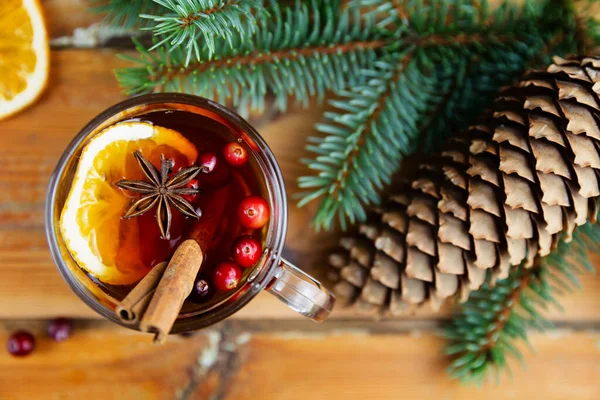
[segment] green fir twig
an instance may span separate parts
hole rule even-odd
[[[180,47],[173,48],[162,46],[152,53],[137,42],[140,58],[125,57],[139,65],[135,67],[119,69],[116,74],[120,84],[128,94],[139,94],[160,91],[187,92],[224,102],[230,99],[237,107],[263,110],[266,93],[272,92],[280,109],[286,109],[290,97],[306,107],[311,97],[323,98],[327,90],[340,90],[350,84],[356,85],[361,81],[361,69],[373,66],[378,56],[388,44],[384,39],[384,34],[370,18],[362,18],[357,10],[340,12],[336,1],[324,2],[316,0],[305,2],[298,1],[291,7],[280,7],[274,0],[269,3],[269,16],[257,16],[258,26],[250,38],[233,37],[231,41],[215,37],[215,57],[211,57],[212,52],[206,47],[200,48],[200,61],[194,61],[186,66],[187,52]]]
[[[105,15],[105,22],[110,25],[120,27],[127,29],[146,27],[153,24],[152,21],[140,18],[140,14],[151,14],[160,13],[164,10],[162,6],[150,0],[92,0],[93,7],[92,11]]]
[[[262,4],[262,0],[152,0],[164,8],[161,13],[151,14],[142,13],[139,17],[151,20],[153,24],[147,29],[160,38],[150,50],[154,50],[164,45],[168,45],[171,50],[183,46],[186,52],[185,66],[189,65],[193,55],[197,61],[201,61],[201,47],[206,46],[209,59],[214,53],[216,40],[225,40],[231,48],[235,36],[245,38],[255,32],[257,23],[256,16],[263,14],[268,17],[268,13]]]
[[[513,268],[508,278],[497,282],[493,287],[488,280],[479,290],[472,292],[467,302],[462,306],[445,333],[449,341],[446,352],[454,358],[449,368],[450,375],[464,382],[482,383],[487,376],[491,374],[499,378],[502,371],[510,372],[508,361],[511,357],[521,361],[524,357],[516,342],[520,340],[528,344],[528,330],[533,329],[542,331],[553,326],[543,313],[551,306],[560,308],[555,295],[579,286],[577,275],[584,270],[594,271],[587,255],[590,250],[597,251],[600,240],[600,225],[589,223],[577,229],[571,242],[561,240],[556,250],[548,256],[536,260],[530,268],[523,265]]]
[[[299,178],[299,187],[307,190],[301,193],[300,206],[320,198],[320,205],[315,216],[315,227],[329,230],[338,220],[343,229],[347,224],[365,220],[367,207],[380,204],[380,194],[400,165],[404,157],[418,149],[431,151],[441,144],[449,133],[465,128],[489,103],[500,88],[529,68],[549,63],[551,55],[572,53],[577,50],[577,44],[573,39],[577,27],[573,11],[559,10],[549,2],[548,7],[518,6],[505,3],[493,11],[488,10],[487,2],[457,2],[435,1],[429,4],[418,1],[402,2],[403,8],[399,9],[399,3],[380,0],[357,2],[369,6],[370,14],[389,13],[388,18],[378,20],[387,29],[394,29],[396,52],[389,57],[378,62],[376,68],[362,71],[367,83],[339,93],[331,103],[336,111],[326,113],[324,122],[317,125],[317,130],[325,136],[309,138],[308,148],[315,158],[303,160],[315,174]]]
[[[428,151],[440,145],[449,134],[465,127],[487,106],[501,87],[510,83],[528,68],[549,64],[550,56],[582,52],[584,44],[597,43],[600,39],[596,22],[588,16],[576,16],[572,1],[529,1],[519,5],[506,2],[492,9],[485,0],[352,0],[343,7],[336,1],[319,0],[288,2],[267,1],[264,6],[270,13],[244,13],[227,35],[222,32],[225,22],[235,18],[196,20],[205,22],[206,38],[193,22],[182,24],[200,4],[201,0],[154,0],[171,6],[154,16],[163,39],[157,39],[155,51],[149,51],[138,43],[139,58],[131,59],[139,66],[117,70],[119,82],[128,94],[168,91],[186,92],[226,102],[244,110],[263,110],[266,94],[274,94],[277,108],[285,110],[291,100],[306,106],[314,96],[320,102],[327,91],[333,91],[337,97],[331,103],[334,108],[316,128],[323,136],[309,138],[308,148],[314,155],[305,161],[312,174],[299,179],[301,205],[316,201],[321,202],[314,219],[316,228],[331,229],[338,221],[342,226],[364,220],[367,207],[380,204],[382,189],[387,185],[405,157],[417,149]],[[187,1],[191,8],[172,6]],[[202,7],[210,1],[202,0]]]

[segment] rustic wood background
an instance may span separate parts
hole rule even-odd
[[[0,399],[301,399],[476,399],[600,399],[600,276],[585,275],[582,289],[562,299],[563,311],[551,310],[549,314],[558,327],[544,334],[532,333],[531,341],[537,353],[526,350],[526,368],[514,363],[514,379],[505,377],[501,387],[491,382],[482,388],[466,387],[449,379],[445,372],[447,360],[442,354],[444,343],[438,329],[450,315],[449,309],[436,314],[426,310],[413,316],[378,323],[339,309],[330,322],[318,325],[302,319],[267,294],[261,295],[229,321],[189,337],[173,336],[163,348],[152,345],[149,337],[102,321],[72,294],[55,269],[44,238],[43,207],[47,181],[64,147],[85,123],[107,107],[125,98],[120,92],[111,70],[124,64],[115,55],[126,50],[113,48],[129,42],[94,27],[100,18],[87,12],[88,0],[42,0],[53,45],[50,82],[48,90],[34,107],[0,124],[0,164],[5,168],[0,178],[0,344],[16,329],[30,329],[38,338],[38,350],[26,359],[16,359],[0,350]],[[318,109],[290,111],[261,130],[280,162],[290,193],[290,204],[296,178],[306,172],[296,159],[319,114]],[[331,238],[313,233],[305,227],[314,209],[296,209],[292,204],[285,256],[317,274],[326,250],[333,245]],[[55,343],[44,336],[47,320],[56,316],[76,317],[75,332],[67,342]]]

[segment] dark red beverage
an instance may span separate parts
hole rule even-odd
[[[165,149],[165,158],[173,161],[171,176],[192,165],[199,165],[205,169],[185,186],[199,189],[199,194],[182,196],[202,215],[197,219],[189,218],[173,209],[169,238],[163,238],[159,229],[155,210],[151,210],[140,216],[120,221],[125,231],[137,230],[137,237],[121,237],[116,263],[131,265],[133,263],[149,271],[152,267],[163,261],[168,261],[176,249],[185,239],[194,238],[200,243],[205,255],[198,277],[203,290],[208,283],[210,290],[206,293],[192,293],[183,305],[182,314],[196,313],[210,308],[243,289],[247,278],[252,272],[254,266],[235,264],[236,241],[249,237],[259,244],[258,251],[262,251],[268,218],[268,205],[266,217],[259,225],[246,222],[247,218],[239,208],[247,198],[267,199],[265,184],[260,179],[260,170],[253,155],[254,147],[243,134],[219,119],[186,111],[163,110],[147,112],[135,118],[135,122],[145,122],[179,132],[195,146],[199,157],[191,165],[188,159],[171,150]],[[114,283],[108,284],[96,279],[97,283],[108,293],[118,299],[123,298],[137,283],[119,285]],[[234,278],[236,273],[234,266],[227,267],[224,263],[237,265],[239,282],[234,285],[222,286],[223,270]],[[237,251],[250,260],[257,248],[238,245]],[[160,172],[160,161],[155,151],[149,160]],[[141,196],[136,193],[129,193],[132,202]],[[121,179],[133,179],[124,175]]]
[[[194,96],[169,93],[135,97],[113,106],[96,117],[77,134],[60,159],[49,184],[45,215],[48,243],[59,271],[79,298],[104,317],[126,327],[152,333],[156,342],[163,343],[168,334],[204,328],[226,319],[248,303],[264,289],[297,312],[316,321],[323,321],[331,312],[335,299],[321,284],[281,256],[287,229],[287,202],[284,181],[277,161],[263,138],[249,123],[231,110],[212,101]]]

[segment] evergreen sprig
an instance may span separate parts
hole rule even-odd
[[[463,128],[488,106],[500,87],[509,84],[527,69],[549,63],[551,54],[564,55],[580,51],[585,41],[596,43],[600,40],[597,23],[587,16],[576,18],[572,0],[551,0],[529,1],[519,5],[506,2],[492,9],[485,0],[352,0],[342,7],[339,1],[316,0],[288,2],[266,1],[264,7],[270,14],[249,12],[252,7],[259,9],[259,1],[245,0],[246,12],[231,8],[231,15],[224,12],[234,1],[200,0],[153,0],[161,4],[162,12],[154,15],[154,30],[162,35],[150,50],[136,44],[141,56],[134,60],[139,66],[116,71],[119,82],[129,95],[161,91],[187,92],[229,103],[243,110],[263,110],[265,95],[274,94],[277,108],[286,110],[289,99],[306,106],[312,96],[321,101],[328,90],[335,92],[334,108],[316,128],[323,136],[309,139],[308,148],[314,155],[304,161],[313,174],[299,179],[301,205],[320,199],[315,219],[316,228],[330,229],[338,220],[343,225],[364,220],[366,207],[379,204],[381,192],[406,156],[418,149],[427,151],[440,144],[447,134]],[[223,18],[199,18],[184,26],[180,22],[196,12],[207,14],[206,7],[217,4]],[[205,24],[202,30],[196,24],[197,20]],[[226,33],[224,29],[232,20],[233,24]]]
[[[173,48],[162,46],[152,53],[137,42],[136,47],[140,54],[139,58],[126,57],[140,66],[117,70],[116,75],[123,89],[129,94],[139,94],[160,91],[187,92],[224,102],[230,99],[237,107],[263,110],[266,93],[273,93],[279,109],[286,110],[289,96],[306,106],[312,96],[322,99],[327,90],[341,90],[349,85],[358,85],[362,80],[361,69],[368,67],[373,67],[377,58],[389,44],[384,38],[385,33],[378,29],[373,19],[362,17],[357,9],[340,12],[338,1],[324,1],[296,2],[291,6],[281,6],[274,0],[268,3],[269,16],[262,14],[256,17],[257,27],[251,37],[215,38],[214,56],[206,46],[199,48],[199,61],[193,61],[186,66],[187,53],[180,47]]]
[[[409,48],[377,63],[374,69],[361,72],[366,79],[365,84],[338,93],[339,98],[330,102],[338,111],[325,113],[326,123],[317,124],[316,129],[326,137],[310,137],[307,149],[317,154],[316,160],[302,160],[312,169],[318,171],[318,176],[301,177],[298,184],[302,188],[313,189],[298,204],[302,206],[317,197],[326,196],[315,218],[318,227],[331,228],[336,215],[345,230],[347,218],[351,224],[366,218],[363,204],[379,203],[379,192],[389,183],[391,173],[397,169],[400,149],[411,151],[416,138],[412,132],[407,133],[398,127],[414,125],[430,105],[437,105],[443,98],[435,95],[447,85],[437,75],[421,76],[420,63],[415,61]]]
[[[400,3],[381,0],[364,0],[351,4],[365,6],[377,17],[380,27],[393,31],[396,52],[372,68],[362,70],[366,83],[338,93],[336,99],[330,102],[337,110],[325,114],[325,121],[315,128],[325,136],[309,138],[308,149],[315,155],[313,159],[303,160],[315,174],[299,178],[299,186],[304,189],[300,206],[322,197],[315,219],[316,228],[330,229],[337,219],[344,229],[347,221],[354,223],[365,219],[367,206],[380,204],[380,194],[400,165],[404,156],[419,148],[428,152],[441,143],[449,133],[463,128],[486,107],[500,88],[508,84],[528,68],[549,63],[551,55],[572,53],[578,49],[574,39],[577,26],[572,9],[558,9],[552,1],[546,7],[518,6],[505,3],[493,11],[488,10],[487,2],[460,1],[456,2],[438,1],[427,3],[415,0]],[[381,18],[380,13],[388,16]]]
[[[153,24],[145,30],[151,30],[159,39],[150,50],[154,50],[164,45],[169,45],[172,50],[182,45],[187,53],[184,65],[188,65],[193,55],[200,62],[201,47],[206,46],[210,58],[215,51],[215,42],[218,38],[226,41],[231,48],[235,36],[244,37],[253,33],[256,29],[256,15],[268,14],[262,4],[262,0],[152,0],[166,9],[162,13],[151,14],[141,13],[139,17],[151,20]]]
[[[449,341],[446,351],[454,359],[449,368],[449,374],[465,382],[473,382],[481,384],[488,375],[494,374],[498,380],[502,371],[510,371],[508,362],[511,357],[521,361],[523,357],[516,343],[520,340],[528,344],[528,330],[533,329],[542,331],[554,325],[544,316],[544,312],[551,306],[560,308],[555,296],[579,286],[577,275],[585,270],[594,271],[588,257],[589,250],[597,251],[600,240],[600,225],[589,223],[577,229],[571,242],[561,240],[556,250],[548,256],[536,260],[533,266],[528,268],[522,265],[512,269],[509,277],[491,286],[488,281],[478,291],[472,292],[467,302],[461,306],[459,314],[455,317],[445,333]]]
[[[92,0],[94,6],[92,11],[105,15],[105,20],[108,24],[128,29],[135,28],[145,27],[152,24],[152,20],[142,19],[138,16],[142,14],[154,14],[159,13],[163,10],[162,6],[150,0]]]

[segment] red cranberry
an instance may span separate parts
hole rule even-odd
[[[248,158],[248,153],[240,143],[235,142],[231,142],[225,146],[224,152],[224,156],[229,165],[236,167],[243,166],[241,165],[245,164]]]
[[[35,346],[35,339],[33,335],[28,332],[24,331],[18,331],[13,334],[9,339],[7,343],[7,348],[10,353],[14,356],[19,357],[27,356],[34,350]]]
[[[187,161],[187,159],[181,160],[174,161],[173,167],[169,177],[173,177],[184,169],[191,167],[187,163],[181,161]],[[199,184],[197,179],[191,179],[185,186],[185,188],[192,188],[197,189],[199,188]],[[181,195],[184,199],[191,203],[192,203],[198,198],[198,194],[192,194],[190,195]],[[197,161],[200,162],[200,157]]]
[[[239,267],[234,263],[229,261],[219,263],[214,271],[213,276],[213,283],[216,288],[220,290],[229,290],[233,289],[237,287],[240,281],[241,277],[241,271]]]
[[[195,193],[197,194],[181,195],[181,197],[182,197],[190,203],[194,203],[194,201],[198,198],[199,194],[200,193]],[[185,186],[187,188],[199,189],[199,183],[197,179],[191,179]]]
[[[171,165],[171,174],[175,174],[182,170],[182,169],[190,167],[190,162],[186,156],[181,153],[177,151],[173,151],[173,148],[163,144],[161,144],[153,150],[148,160],[160,171],[160,167],[162,162],[161,156],[164,155],[167,160]]]
[[[211,286],[208,281],[202,278],[198,278],[195,282],[189,297],[188,298],[191,302],[200,303],[205,302],[211,298],[213,294],[213,290]]]
[[[233,251],[233,256],[236,263],[245,268],[253,267],[258,261],[261,255],[262,251],[262,247],[260,242],[256,239],[251,236],[246,236],[239,237],[234,244]]]
[[[219,188],[230,182],[230,169],[229,165],[225,162],[218,156],[213,154],[216,160],[217,160],[214,167],[211,172],[207,174],[203,174],[198,177],[200,186],[202,188]]]
[[[71,321],[65,318],[57,318],[49,323],[47,330],[48,335],[58,342],[66,340],[70,335],[72,329],[72,325]]]
[[[265,225],[269,218],[269,207],[266,201],[262,198],[258,196],[249,196],[240,203],[238,210],[238,216],[241,223],[245,228],[257,229],[261,228]]]
[[[202,172],[207,173],[212,173],[215,169],[218,163],[218,159],[216,154],[211,152],[206,152],[199,155],[197,164],[202,168]]]

